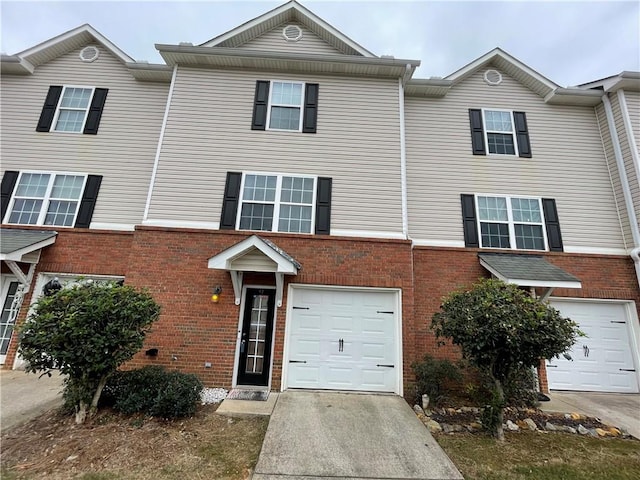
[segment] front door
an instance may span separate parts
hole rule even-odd
[[[12,305],[19,283],[15,281],[4,281],[2,287],[2,309],[0,319],[0,364],[4,364],[13,332],[15,321],[15,315],[12,315]]]
[[[244,385],[267,386],[269,381],[271,344],[275,306],[275,289],[247,288],[246,294],[241,335],[237,384]]]

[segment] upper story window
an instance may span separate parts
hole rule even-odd
[[[478,219],[480,232],[481,247],[490,248],[509,248],[533,250],[546,250],[546,245],[544,223],[541,200],[537,198],[505,197],[499,196],[477,196]]]
[[[485,132],[488,150],[489,154],[494,154],[517,155],[516,143],[514,139],[514,123],[512,117],[512,112],[508,111],[492,110],[483,110],[484,122],[486,127]]]
[[[220,224],[221,229],[255,230],[276,232],[330,234],[332,186],[332,178],[301,175],[227,172]]]
[[[494,109],[469,109],[472,145],[472,151],[474,155],[510,155],[528,158],[532,157],[526,114],[522,112]]]
[[[73,226],[87,176],[81,175],[40,173],[22,172],[16,186],[13,197],[13,201],[7,217],[7,223],[13,224],[40,225]]]
[[[306,133],[316,133],[317,127],[318,95],[319,85],[311,83],[283,81],[257,81],[256,85],[252,123],[252,130],[273,130],[290,131]]]
[[[74,132],[80,132],[83,130],[89,107],[90,100],[93,93],[93,88],[69,87],[64,87],[53,124],[53,130],[57,131]]]
[[[242,230],[256,230],[301,233],[311,233],[313,228],[315,181],[314,177],[274,175],[245,174],[242,189],[241,206],[238,216],[238,228]]]
[[[5,171],[1,182],[2,198],[2,213],[3,223],[23,225],[47,225],[65,227],[89,228],[102,179],[100,175],[88,175],[77,173],[65,173],[22,171]]]
[[[50,86],[44,104],[36,130],[40,132],[65,132],[91,134],[97,134],[108,91],[107,89],[82,86]]]

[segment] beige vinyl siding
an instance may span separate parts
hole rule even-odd
[[[489,86],[483,80],[481,70],[454,87],[443,99],[410,98],[406,100],[408,200],[410,236],[415,239],[437,242],[463,242],[460,193],[487,193],[547,197],[556,199],[565,248],[622,248],[624,243],[597,123],[592,107],[547,106],[540,97],[502,72],[504,79],[499,86]],[[526,111],[533,158],[494,155],[472,156],[468,108],[493,108]]]
[[[241,257],[233,260],[233,268],[240,271],[269,272],[275,272],[278,268],[277,264],[263,253],[257,249],[252,250],[254,251],[249,252]]]
[[[78,58],[79,50],[71,52],[37,68],[32,76],[3,75],[1,94],[2,111],[0,115],[2,170],[40,170],[104,175],[92,222],[130,224],[141,223],[152,169],[169,88],[168,84],[141,82],[135,80],[121,62],[100,46],[100,57],[92,63],[84,63]],[[51,132],[43,133],[35,130],[50,85],[69,85],[105,88],[109,89],[97,136],[77,133]]]
[[[179,68],[165,134],[149,215],[150,220],[219,222],[226,171],[300,174],[333,177],[331,228],[397,233],[402,231],[400,165],[398,85],[396,80],[362,79],[326,76],[312,77],[292,75]],[[294,132],[251,130],[254,95],[257,80],[307,81],[319,84],[319,103],[316,134]]]
[[[294,23],[284,23],[260,36],[242,45],[237,48],[244,49],[260,50],[271,52],[280,52],[312,54],[339,55],[343,53],[333,47],[301,24],[293,22]],[[283,28],[289,25],[297,25],[302,29],[303,35],[301,39],[295,42],[285,40],[283,33]]]
[[[603,103],[599,105],[595,108],[596,118],[599,126],[604,152],[611,181],[618,214],[622,227],[624,246],[631,249],[633,243],[622,185],[615,156],[615,153],[607,120]]]

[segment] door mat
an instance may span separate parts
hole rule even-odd
[[[262,401],[267,401],[269,394],[269,390],[258,390],[236,389],[232,389],[226,397],[226,399],[235,400]]]

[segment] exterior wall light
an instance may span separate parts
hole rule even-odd
[[[218,303],[220,295],[222,291],[222,287],[220,286],[215,287],[215,288],[211,297],[212,302],[214,303]]]

